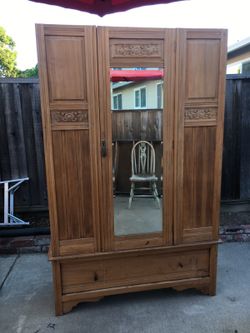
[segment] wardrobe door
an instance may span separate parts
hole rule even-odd
[[[180,29],[177,33],[177,61],[176,94],[175,149],[175,229],[175,244],[217,240],[219,215],[221,171],[223,128],[224,98],[226,58],[226,30],[212,30]]]
[[[51,257],[94,252],[99,250],[99,205],[98,201],[99,153],[100,149],[99,140],[98,95],[96,61],[96,27],[36,25],[37,36],[42,112],[45,153],[51,229]]]
[[[134,28],[98,28],[98,56],[101,128],[101,137],[103,149],[102,160],[103,191],[102,196],[102,243],[104,251],[146,248],[169,245],[173,242],[172,224],[173,186],[173,128],[175,61],[175,30]],[[155,172],[146,171],[149,159],[154,165]],[[132,153],[132,149],[137,144],[138,150]],[[155,152],[155,162],[151,158]],[[151,182],[147,180],[151,177]]]

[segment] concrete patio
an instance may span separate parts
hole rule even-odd
[[[205,296],[194,290],[179,292],[170,289],[107,297],[96,303],[83,303],[78,306],[70,313],[61,317],[54,317],[53,289],[50,263],[47,259],[47,255],[43,254],[12,255],[0,257],[0,332],[13,333],[28,333],[61,332],[70,333],[79,332],[90,333],[101,332],[105,333],[142,332],[152,333],[156,332],[179,333],[250,333],[250,243],[226,243],[219,246],[218,277],[217,296],[213,297]]]
[[[154,198],[135,198],[133,201],[130,209],[128,209],[128,204],[129,196],[116,196],[114,199],[114,221],[115,235],[117,236],[135,234],[142,234],[156,232],[162,232],[162,209],[158,207],[157,203],[155,202]],[[162,201],[160,197],[160,202]],[[162,208],[162,202],[161,205]]]

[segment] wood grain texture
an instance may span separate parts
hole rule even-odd
[[[154,141],[163,141],[162,130],[163,129],[162,122],[163,114],[162,110],[154,109],[156,110],[130,110],[112,111],[112,137],[113,141],[137,141],[141,140]]]
[[[51,239],[51,253],[54,257],[59,254],[59,244],[58,221],[56,205],[55,180],[54,167],[53,162],[52,139],[52,134],[50,128],[51,124],[49,104],[49,90],[48,83],[47,62],[45,44],[45,36],[44,25],[36,25],[37,50],[38,58],[39,77],[40,83],[41,107],[44,143],[45,164],[46,170],[46,174],[48,195],[49,215],[50,219]]]
[[[189,127],[184,129],[184,154],[183,177],[183,225],[184,229],[194,228],[212,225],[213,197],[214,175],[214,165],[215,139],[216,129],[213,127]]]
[[[127,258],[123,258],[90,262],[86,265],[84,262],[78,261],[62,264],[62,274],[63,294],[99,289],[105,289],[111,287],[124,286],[144,283],[165,281],[182,279],[186,278],[203,277],[208,276],[209,262],[209,253],[207,249],[201,251],[188,252],[181,254],[173,254],[169,255],[164,253],[160,255],[149,254],[143,258],[139,256]]]
[[[112,177],[112,140],[114,140],[113,134],[116,138],[133,140],[134,136],[140,136],[144,139],[150,140],[154,137],[164,137],[163,159],[168,163],[164,170],[165,175],[164,179],[164,203],[165,209],[163,227],[163,233],[159,237],[159,241],[150,241],[151,247],[154,244],[158,246],[160,241],[162,245],[172,242],[172,189],[173,169],[172,165],[173,153],[173,130],[172,126],[173,120],[173,103],[174,103],[172,86],[174,78],[175,66],[175,32],[170,30],[150,29],[135,29],[133,35],[131,29],[123,28],[98,28],[99,72],[100,79],[99,81],[101,125],[102,140],[106,141],[108,148],[108,156],[102,159],[103,181],[103,204],[105,204],[105,212],[103,216],[106,220],[102,224],[104,229],[102,233],[104,249],[108,250],[112,248],[116,250],[141,246],[145,246],[149,237],[145,235],[145,242],[142,241],[140,235],[138,235],[138,242],[128,237],[114,237],[114,228],[113,223],[114,217],[113,208]],[[119,67],[136,67],[140,62],[140,66],[154,67],[157,66],[170,69],[166,72],[164,80],[169,80],[170,84],[166,83],[164,87],[165,105],[162,116],[163,120],[157,121],[155,111],[135,113],[114,112],[113,117],[110,111],[110,93],[109,68],[114,66]],[[161,125],[165,133],[161,134]],[[152,130],[152,128],[157,128],[157,132]]]
[[[95,254],[91,257],[88,255],[81,259],[64,259],[57,261],[60,267],[64,291],[61,296],[60,300],[62,308],[68,312],[79,302],[84,302],[95,301],[103,296],[163,288],[167,288],[171,287],[176,289],[183,290],[189,288],[196,288],[200,290],[209,290],[210,282],[209,269],[210,271],[210,251],[211,247],[203,244],[195,247],[187,245],[185,249],[170,247],[167,249],[160,248],[157,250],[151,249],[135,251],[136,253],[125,251],[123,253]],[[143,265],[145,261],[148,265]]]
[[[198,100],[207,101],[216,101],[218,97],[218,84],[219,76],[220,54],[220,39],[205,39],[197,38],[190,33],[187,38],[186,55],[186,63],[188,63],[186,70],[186,101],[193,102]]]
[[[55,313],[57,316],[63,314],[62,292],[62,288],[61,271],[60,264],[58,261],[52,263],[53,280],[54,288],[55,306]]]
[[[109,53],[109,29],[106,27],[98,27],[97,30],[98,63],[99,102],[100,118],[100,147],[102,142],[105,142],[107,147],[107,156],[101,159],[101,176],[102,190],[100,193],[102,199],[100,201],[102,213],[100,217],[102,251],[109,251],[114,249],[114,227],[113,192],[112,169],[112,126],[110,92],[110,76]]]
[[[226,48],[225,31],[221,30],[104,28],[98,28],[97,35],[94,27],[73,27],[39,26],[38,31],[43,113],[47,175],[50,199],[52,235],[51,258],[53,265],[56,300],[56,313],[61,314],[69,311],[80,302],[94,300],[107,295],[170,287],[181,290],[194,287],[211,295],[215,295],[217,242],[221,163],[224,86],[224,71]],[[112,118],[110,96],[110,67],[114,65],[134,67],[135,63],[153,67],[157,64],[168,69],[164,73],[164,109],[162,113],[163,163],[163,233],[114,237],[114,226],[112,168]],[[72,45],[73,52],[70,59],[66,50],[61,64],[80,69],[77,81],[81,88],[71,89],[69,82],[60,84],[59,78],[69,70],[54,66],[58,50],[64,50],[65,45]],[[142,123],[140,117],[119,119],[121,113],[117,113],[121,134],[125,132],[122,121],[133,126],[133,122]],[[155,124],[154,114],[150,112],[142,117],[144,122]],[[107,145],[107,156],[100,157],[100,142],[105,141]],[[48,41],[49,58],[44,47],[44,33]],[[76,123],[86,123],[85,128],[76,127]],[[118,135],[118,126],[113,131]],[[45,68],[49,68],[49,76]]]
[[[50,89],[50,102],[53,102],[63,100],[79,100],[83,101],[87,99],[86,93],[86,89],[85,46],[84,37],[74,36],[58,36],[48,35],[45,39],[46,50],[47,58],[49,59],[48,63],[48,77]]]
[[[177,188],[175,199],[175,243],[217,239],[218,233],[219,198],[218,193],[220,186],[220,167],[222,152],[221,134],[223,130],[223,109],[219,106],[224,103],[224,97],[225,65],[225,30],[191,30],[180,29],[178,33],[177,56],[176,107],[177,118],[176,123],[176,161],[177,165],[176,174],[176,184]]]
[[[47,26],[39,25],[37,29],[38,33],[38,46],[42,102],[42,108],[45,142],[45,153],[47,169],[47,180],[50,197],[50,215],[52,234],[52,254],[68,254],[77,253],[76,247],[78,243],[78,253],[100,249],[99,234],[98,230],[99,224],[99,192],[98,187],[99,167],[97,146],[99,135],[98,104],[95,98],[98,96],[97,85],[96,41],[96,31],[94,27],[85,27]],[[77,240],[73,247],[70,241],[75,239]]]
[[[227,31],[222,29],[221,36],[220,59],[220,73],[218,83],[218,114],[217,121],[216,140],[215,163],[215,170],[214,189],[213,198],[214,196],[213,209],[213,222],[214,226],[213,231],[213,238],[218,237],[219,227],[220,202],[221,194],[221,183],[222,163],[223,145],[224,123],[225,98],[225,80],[226,64],[227,56],[226,58],[227,46]]]
[[[52,137],[54,156],[55,178],[55,188],[57,196],[57,205],[59,225],[59,240],[84,238],[93,237],[92,209],[92,191],[91,180],[89,176],[91,172],[90,167],[90,160],[86,158],[90,153],[88,133],[84,131],[72,131],[54,131]]]

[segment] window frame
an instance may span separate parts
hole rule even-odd
[[[122,97],[122,93],[116,93],[118,94],[113,94],[112,99],[113,97],[113,105],[112,109],[115,110],[122,110]],[[117,107],[115,107],[115,98],[117,98]],[[120,103],[121,103],[120,105],[121,107],[119,107],[119,96],[120,98]]]
[[[160,82],[156,84],[156,101],[157,109],[162,109],[163,107],[163,82]],[[158,104],[159,99],[158,92],[159,92],[158,87],[161,86],[161,90],[160,103],[160,107]]]
[[[146,86],[141,86],[143,87],[135,88],[134,91],[134,108],[137,109],[146,109],[147,107],[147,90]],[[141,90],[142,90],[145,89],[145,106],[142,106]],[[136,93],[139,92],[139,106],[136,106]]]

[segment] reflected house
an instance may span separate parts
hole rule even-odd
[[[250,37],[246,38],[246,39],[239,41],[233,45],[229,46],[228,50],[227,69],[227,74],[250,74]]]
[[[128,81],[112,82],[112,96],[111,101],[113,110],[123,110],[146,109],[162,109],[163,105],[163,79],[152,80],[149,75],[148,79],[136,81]]]

